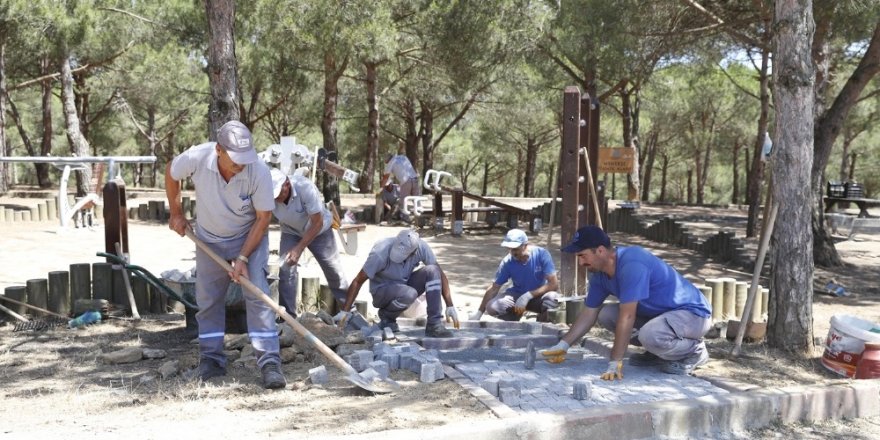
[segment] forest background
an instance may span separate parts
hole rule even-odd
[[[375,192],[387,153],[404,152],[420,172],[433,168],[451,172],[466,191],[495,196],[552,196],[554,176],[559,168],[562,88],[577,84],[601,109],[600,145],[633,149],[637,165],[630,175],[602,175],[609,198],[699,204],[746,204],[749,209],[747,236],[755,236],[768,173],[760,153],[768,138],[777,140],[780,90],[811,87],[809,124],[785,129],[811,129],[812,151],[782,149],[780,160],[810,165],[809,179],[786,175],[810,187],[814,262],[830,266],[842,264],[823,222],[823,195],[827,180],[859,181],[869,198],[880,191],[876,121],[880,120],[880,1],[874,0],[805,0],[792,4],[761,0],[570,0],[548,1],[510,0],[461,1],[421,0],[200,1],[6,0],[0,6],[0,144],[3,156],[156,155],[157,163],[123,169],[124,180],[134,187],[160,187],[164,165],[176,154],[213,136],[218,115],[230,112],[251,128],[260,151],[289,134],[303,144],[338,152],[342,164],[361,173],[360,191]],[[0,165],[0,194],[15,184],[56,185],[60,174],[47,164]],[[783,302],[797,309],[797,319],[808,317],[809,293]],[[791,46],[776,54],[776,45],[809,40],[808,53]],[[811,277],[812,266],[802,263],[797,285],[804,286]],[[88,176],[77,175],[77,192],[87,191]],[[781,55],[792,70],[772,69]],[[788,187],[780,194],[806,201]]]

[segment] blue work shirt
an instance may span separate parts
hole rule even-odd
[[[504,285],[508,280],[512,280],[513,286],[507,290],[520,294],[534,290],[542,286],[547,283],[547,277],[556,273],[555,265],[548,251],[543,248],[536,246],[528,246],[529,258],[525,263],[519,262],[509,254],[502,260],[496,273],[494,283],[498,285]]]
[[[617,257],[615,275],[611,277],[601,271],[590,274],[588,292],[585,302],[587,307],[596,308],[600,307],[609,294],[616,296],[622,304],[638,301],[637,315],[641,317],[652,318],[673,310],[686,310],[705,319],[711,317],[711,307],[698,289],[664,261],[637,245],[632,247],[619,247],[615,249]]]

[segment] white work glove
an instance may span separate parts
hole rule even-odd
[[[570,344],[561,339],[557,344],[547,349],[540,352],[542,356],[544,356],[547,361],[551,363],[562,363],[565,359],[565,355],[570,347]]]
[[[469,315],[469,320],[478,321],[480,320],[483,314],[484,313],[478,310]]]
[[[514,312],[521,315],[525,312],[527,304],[530,300],[534,298],[530,292],[526,292],[517,298],[514,307]]]
[[[612,381],[616,379],[623,380],[623,375],[622,371],[623,369],[623,360],[616,361],[611,359],[608,364],[607,370],[600,376],[602,380]]]
[[[341,311],[333,317],[333,321],[337,323],[337,327],[344,329],[346,324],[350,317],[352,313],[345,311]]]
[[[506,311],[511,308],[515,307],[515,303],[512,297],[508,295],[506,295],[501,298],[496,300],[496,310]]]
[[[451,320],[453,324],[455,329],[459,329],[460,325],[457,313],[457,311],[454,306],[450,306],[446,308],[445,316],[447,324]]]

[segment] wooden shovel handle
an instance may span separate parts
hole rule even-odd
[[[347,374],[358,374],[354,368],[316,337],[307,329],[290,315],[274,301],[248,279],[243,277],[239,281],[244,291],[259,299],[271,307],[287,323],[301,336],[314,347],[319,350],[322,354]],[[191,229],[186,228],[186,236],[192,240],[202,251],[228,272],[233,272],[232,266],[225,260],[218,255],[209,247],[194,235]]]

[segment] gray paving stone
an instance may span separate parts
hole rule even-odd
[[[328,380],[328,376],[326,368],[324,365],[323,365],[310,369],[309,370],[309,378],[311,383],[316,385],[325,384]]]

